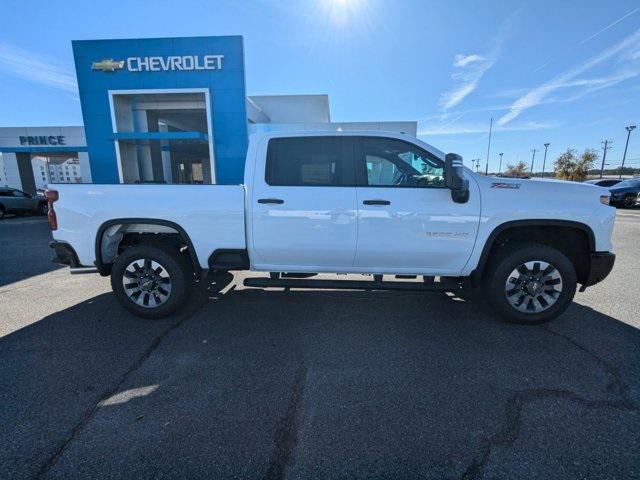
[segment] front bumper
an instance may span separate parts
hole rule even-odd
[[[630,195],[629,194],[626,194],[617,196],[611,195],[609,205],[614,206],[624,206],[625,204],[625,200],[629,197],[634,197],[634,205],[636,205],[640,204],[640,196],[634,194]]]
[[[582,285],[580,291],[584,291],[586,287],[594,285],[605,279],[609,274],[614,266],[616,255],[610,252],[592,252],[590,255],[590,266],[589,273],[586,280]]]
[[[79,261],[76,253],[74,249],[68,243],[56,241],[52,241],[48,244],[54,251],[56,255],[52,260],[52,262],[57,264],[66,265],[72,268],[76,268],[82,266]]]

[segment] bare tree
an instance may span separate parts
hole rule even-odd
[[[598,156],[597,152],[592,149],[587,149],[578,157],[575,149],[568,148],[555,162],[555,169],[556,177],[563,180],[580,181],[584,181],[587,177],[588,171],[593,165]]]
[[[516,165],[508,164],[504,174],[504,176],[509,177],[524,177],[528,176],[528,164],[523,161],[519,161]]]

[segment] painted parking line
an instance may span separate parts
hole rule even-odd
[[[621,213],[619,212],[615,215],[618,217],[625,217],[636,218],[640,218],[640,211],[638,212],[629,212]]]

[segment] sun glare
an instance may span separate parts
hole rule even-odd
[[[335,25],[342,26],[347,24],[353,16],[355,16],[361,8],[365,0],[321,0],[323,7],[330,19]]]

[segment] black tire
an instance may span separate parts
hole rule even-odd
[[[487,300],[497,313],[509,322],[530,325],[545,323],[555,318],[564,312],[571,303],[575,294],[577,281],[575,269],[570,260],[559,250],[545,245],[526,242],[517,242],[500,248],[491,260],[483,282]],[[553,268],[541,270],[545,263]],[[555,294],[557,288],[562,289]],[[516,270],[523,267],[521,272]],[[529,264],[530,269],[525,265]]]
[[[637,198],[636,195],[627,195],[623,200],[622,206],[627,209],[635,207]]]
[[[193,271],[187,256],[168,246],[152,245],[136,245],[128,248],[118,255],[112,267],[111,276],[111,285],[117,299],[125,308],[138,317],[156,319],[166,317],[182,306],[188,297],[193,283]],[[156,275],[151,274],[153,262],[161,267],[161,272]],[[162,274],[169,278],[169,282],[163,284],[160,278]],[[132,263],[142,259],[142,264],[138,263],[138,267],[131,268]],[[149,281],[153,285],[158,285],[152,290],[148,291],[143,288],[149,288]],[[125,281],[129,285],[138,285],[130,288],[125,288]],[[148,275],[153,275],[156,280],[151,279]],[[159,300],[163,300],[161,304],[155,305]],[[141,292],[136,296],[137,291]],[[139,272],[149,272],[148,274]]]

